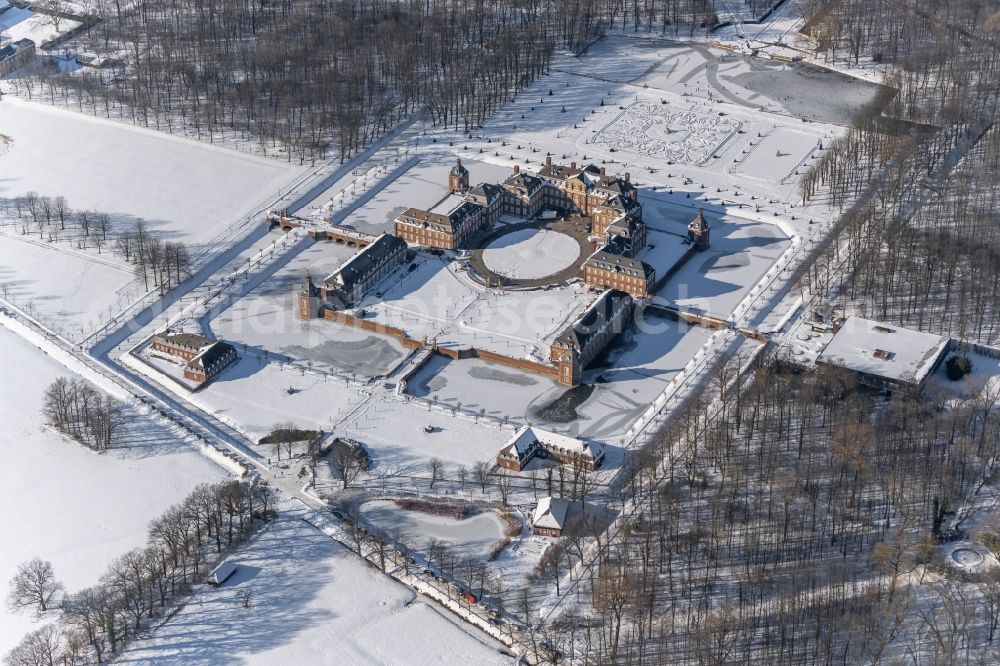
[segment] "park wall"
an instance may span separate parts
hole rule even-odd
[[[475,347],[459,348],[434,345],[430,348],[435,352],[455,360],[478,358],[520,370],[558,380],[558,367],[525,359],[518,359]],[[364,330],[393,336],[408,349],[419,349],[427,347],[430,343],[426,340],[417,340],[407,336],[402,329],[357,317],[346,312],[324,309],[322,313],[322,318],[341,324]]]

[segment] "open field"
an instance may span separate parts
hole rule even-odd
[[[477,423],[469,416],[454,416],[443,408],[432,409],[420,403],[387,397],[382,400],[372,402],[337,429],[338,434],[358,440],[364,444],[372,457],[373,474],[428,474],[426,464],[430,458],[436,457],[448,465],[470,466],[476,462],[492,460],[513,433],[513,428],[500,428],[496,424],[487,422]],[[424,432],[427,426],[433,428],[432,433]]]
[[[23,236],[0,232],[0,296],[73,341],[81,340],[112,312],[117,312],[132,302],[142,289],[142,283],[135,280],[130,267],[113,260],[109,251],[99,260],[69,249],[60,244],[40,241],[36,235]]]
[[[148,522],[185,497],[198,483],[216,481],[226,476],[223,470],[182,442],[174,432],[129,407],[126,446],[98,455],[46,427],[39,412],[45,388],[58,377],[71,375],[67,369],[5,328],[0,326],[0,360],[8,376],[18,380],[0,382],[0,404],[5,406],[4,434],[0,446],[5,463],[0,470],[0,517],[5,533],[0,554],[0,579],[6,585],[19,563],[37,557],[52,561],[57,578],[72,592],[95,583],[112,559],[145,542]],[[34,625],[34,614],[11,615],[5,606],[0,607],[0,652],[6,652]]]
[[[196,248],[211,241],[227,227],[266,202],[305,170],[277,161],[260,159],[208,145],[6,96],[0,104],[0,128],[13,140],[10,149],[0,155],[0,197],[15,198],[33,190],[42,196],[64,196],[71,207],[109,213],[118,227],[137,217],[147,220],[150,230],[159,233],[164,240],[183,241]]]
[[[192,396],[191,400],[223,420],[233,425],[255,442],[272,430],[275,425],[289,421],[301,428],[327,430],[348,413],[350,409],[361,402],[364,397],[356,386],[347,387],[343,381],[316,373],[304,373],[273,361],[265,362],[255,356],[243,354],[237,362]]]
[[[199,586],[193,599],[150,638],[137,641],[118,661],[127,664],[200,664],[235,663],[250,666],[268,664],[497,664],[510,663],[496,651],[500,646],[484,637],[474,637],[438,613],[411,590],[376,571],[327,536],[291,515],[284,515],[230,559],[241,568],[221,587]],[[236,594],[252,589],[253,603],[250,609],[241,608]]]

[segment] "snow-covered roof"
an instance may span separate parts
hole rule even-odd
[[[593,447],[586,441],[576,438],[544,430],[530,426],[522,426],[514,434],[504,447],[502,453],[516,454],[520,457],[530,451],[533,446],[540,445],[544,447],[557,449],[585,457],[594,458],[596,453]]]
[[[367,279],[370,274],[382,266],[387,257],[405,250],[407,244],[402,239],[384,232],[369,244],[360,250],[323,281],[329,287],[338,286],[348,290],[353,289],[356,284]]]
[[[221,584],[236,572],[238,566],[228,561],[224,561],[215,568],[207,577],[206,582],[212,584],[217,585]]]
[[[933,370],[937,362],[946,351],[950,338],[884,324],[852,315],[846,321],[817,359],[818,362],[884,378],[896,382],[914,385],[920,384]]]
[[[431,207],[428,212],[444,215],[448,215],[459,207],[465,200],[464,196],[454,193],[450,193],[443,198]]]
[[[532,525],[536,527],[561,530],[564,526],[567,512],[570,505],[569,501],[564,499],[549,497],[540,498],[533,514]]]

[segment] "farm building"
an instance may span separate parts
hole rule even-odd
[[[232,576],[238,569],[238,565],[228,561],[224,561],[212,570],[206,579],[205,583],[212,585],[217,586],[222,584]]]

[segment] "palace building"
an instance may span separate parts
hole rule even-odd
[[[531,219],[546,210],[583,216],[590,222],[590,234],[597,242],[604,243],[616,234],[627,241],[630,256],[640,251],[646,244],[645,226],[642,221],[642,208],[628,173],[617,176],[608,175],[604,167],[589,165],[578,168],[574,161],[569,166],[553,164],[551,157],[546,157],[545,164],[537,174],[528,172],[515,165],[512,174],[499,184],[482,183],[473,188],[469,187],[469,172],[459,159],[448,175],[448,195],[428,210],[409,208],[396,218],[394,234],[410,244],[449,249],[461,249],[479,232],[491,227],[501,215],[513,215]]]
[[[627,292],[611,289],[602,294],[578,319],[555,338],[550,347],[550,360],[556,363],[559,371],[557,379],[560,383],[574,386],[580,383],[583,368],[600,353],[609,342],[625,328],[634,303],[632,298]]]

